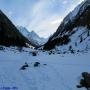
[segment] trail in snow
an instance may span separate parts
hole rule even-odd
[[[57,69],[53,66],[55,65],[49,65],[52,69],[54,72],[55,74],[56,72],[56,75],[60,81],[62,86],[68,89],[69,90],[73,90],[70,86],[65,83],[64,79],[65,75],[64,78],[61,74],[62,72],[57,71]],[[59,69],[61,69],[60,66]]]
[[[90,62],[89,57],[90,59],[89,53],[84,55],[73,55],[69,54],[62,57],[62,55],[48,55],[40,53],[38,56],[34,57],[30,55],[27,54],[29,53],[13,53],[13,51],[8,53],[8,52],[9,51],[0,53],[0,87],[4,86],[5,87],[17,87],[17,90],[79,90],[76,86],[79,82],[79,80],[78,80],[82,72],[90,72],[90,66],[89,64]],[[21,67],[26,61],[29,65],[26,70],[20,70]],[[36,61],[40,62],[40,66],[39,67],[35,67],[33,66]],[[83,87],[81,90],[85,90]],[[43,65],[43,64],[47,64],[48,65]],[[4,57],[5,56],[7,57]]]
[[[28,89],[37,90],[38,90],[37,84],[36,81],[34,74],[31,76],[29,72],[29,75],[27,71],[23,72],[25,71],[21,71],[20,73],[22,78],[24,79],[24,84],[25,82],[28,86]],[[31,75],[33,73],[32,71]]]

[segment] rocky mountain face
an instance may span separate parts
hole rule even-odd
[[[29,44],[31,44],[30,41],[23,36],[14,25],[2,11],[0,9],[0,45],[9,46],[18,46],[22,47],[20,46],[27,47],[26,43]]]
[[[17,26],[17,27],[21,34],[23,34],[32,44],[36,45],[36,47],[42,46],[42,45],[46,43],[47,39],[42,38],[37,35],[34,31],[29,32],[26,28],[21,26]]]
[[[75,49],[78,48],[78,50],[81,46],[83,50],[85,48],[89,46],[90,46],[90,0],[86,0],[84,1],[80,4],[71,12],[66,16],[60,25],[55,33],[49,38],[48,42],[44,45],[44,49],[46,50],[50,50],[56,47],[60,48],[61,50],[63,46],[64,51],[66,49],[70,49],[70,47],[74,47]]]

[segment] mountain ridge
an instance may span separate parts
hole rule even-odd
[[[90,1],[88,0],[86,0],[84,1],[80,4],[71,12],[66,16],[60,25],[55,33],[49,38],[48,42],[44,45],[44,49],[47,50],[53,49],[54,48],[59,45],[60,46],[67,45],[74,40],[71,39],[71,36],[75,34],[79,29],[79,27],[83,27],[83,28],[87,27],[87,33],[90,33]],[[81,31],[83,34],[84,31],[82,28],[83,31]],[[77,29],[78,30],[75,29],[76,27]],[[78,39],[78,36],[77,37]]]
[[[17,26],[17,27],[20,32],[21,33],[30,41],[36,45],[38,47],[39,47],[46,43],[47,39],[45,39],[41,37],[38,36],[33,30],[30,32],[29,33],[28,29],[22,26]]]
[[[17,28],[15,26],[4,13],[0,10],[0,45],[11,46],[20,46],[21,47],[22,46],[27,47],[26,43],[31,44],[30,41],[29,41],[20,33],[19,32]]]

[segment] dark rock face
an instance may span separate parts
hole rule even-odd
[[[37,67],[41,64],[39,62],[35,62],[34,65],[34,67]]]
[[[28,67],[29,67],[28,63],[26,61],[25,63],[20,69],[20,70],[24,70]]]
[[[84,78],[80,80],[80,85],[77,85],[77,88],[81,88],[84,87],[88,90],[89,90],[90,86],[90,73],[86,72],[83,72],[82,74],[82,78]]]
[[[15,26],[13,24],[1,10],[0,12],[0,45],[9,46],[21,46],[19,47],[23,46],[26,47],[26,43],[30,43],[29,44],[31,43],[21,34],[19,32]]]
[[[69,36],[68,35],[64,35],[63,37],[58,38],[51,41],[48,41],[45,45],[44,49],[50,50],[51,49],[55,48],[55,45],[64,45],[69,43],[70,41]]]
[[[53,49],[55,46],[59,44],[59,45],[68,44],[70,40],[69,41],[69,36],[70,36],[76,32],[73,32],[73,29],[80,26],[88,26],[86,27],[90,29],[90,1],[89,0],[85,0],[87,1],[84,1],[84,3],[82,3],[80,7],[78,12],[77,13],[73,18],[72,15],[72,14],[76,12],[71,12],[66,16],[61,24],[58,28],[56,32],[52,35],[48,41],[44,46],[44,49],[47,50]],[[68,36],[66,42],[62,42],[64,41],[60,38],[64,38],[67,34]]]

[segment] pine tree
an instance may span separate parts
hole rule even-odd
[[[75,46],[77,47],[77,42],[75,42]]]
[[[87,36],[87,37],[90,36],[90,33],[88,29]]]
[[[80,38],[80,44],[83,40],[82,35]]]

